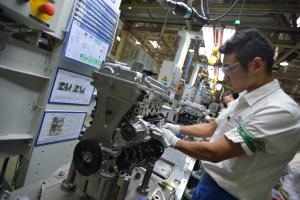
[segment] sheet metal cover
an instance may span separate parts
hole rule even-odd
[[[153,171],[155,174],[165,179],[167,179],[173,171],[175,168],[175,164],[163,158],[160,158],[156,163],[154,168]]]

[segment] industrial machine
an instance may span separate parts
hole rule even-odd
[[[4,191],[4,197],[0,187],[0,199],[58,199],[132,200],[149,199],[164,200],[181,198],[194,164],[193,159],[174,149],[169,148],[165,149],[161,143],[151,137],[151,129],[158,127],[163,119],[162,105],[169,100],[169,92],[167,87],[140,72],[134,71],[124,63],[108,62],[99,67],[108,54],[112,44],[119,16],[120,0],[114,1],[95,0],[89,1],[62,1],[40,0],[16,1],[5,0],[0,2],[1,27],[2,31],[0,57],[1,82],[2,102],[2,111],[13,113],[9,115],[2,114],[0,139],[3,158],[19,155],[13,186],[10,190],[20,188],[12,192]],[[77,96],[56,88],[55,85],[58,81],[72,83],[87,92],[91,73],[97,95],[91,91],[86,103],[73,104]],[[89,102],[90,98],[96,104],[91,114],[93,118],[91,126],[84,130],[81,123],[75,120],[77,115],[85,116],[94,105]],[[64,136],[63,130],[67,126],[75,136],[67,140],[43,127],[50,122],[51,128],[56,130]],[[60,95],[69,102],[65,103],[61,101],[50,101],[57,89]],[[178,83],[181,71],[175,68],[173,82]],[[42,136],[58,139],[39,143]],[[67,116],[71,121],[57,120],[59,116],[64,120]],[[72,157],[73,149],[75,145],[72,162],[68,163]],[[57,169],[50,178],[49,174],[55,169]],[[184,44],[188,43],[191,39],[185,39]],[[81,129],[79,144],[77,139]],[[89,58],[97,58],[96,61]]]
[[[150,138],[150,129],[161,120],[160,110],[164,101],[168,101],[168,92],[165,87],[153,79],[138,72],[131,71],[129,67],[121,64],[105,63],[99,71],[94,72],[94,79],[93,83],[97,90],[98,94],[97,104],[93,113],[94,119],[91,126],[83,134],[80,141],[75,148],[74,152],[72,165],[67,178],[63,184],[64,187],[71,187],[75,186],[89,196],[95,199],[123,199],[127,192],[128,184],[130,181],[133,169],[138,166],[144,166],[147,170],[141,184],[137,189],[142,194],[148,194],[149,190],[148,185],[155,161],[159,159],[164,150],[163,146],[157,141]]]
[[[190,125],[201,123],[205,122],[205,116],[208,115],[208,112],[205,106],[203,105],[202,105],[188,101],[180,101],[176,110],[177,111],[176,114],[175,120],[177,124]]]
[[[129,200],[152,199],[158,200],[175,199],[179,191],[182,195],[194,163],[193,159],[174,149],[165,148],[159,141],[151,138],[151,131],[159,126],[163,118],[161,112],[163,103],[170,101],[167,88],[153,79],[139,72],[133,71],[126,64],[115,62],[102,64],[100,69],[93,73],[93,84],[97,90],[97,102],[92,113],[93,120],[90,125],[82,134],[79,142],[75,148],[72,163],[64,165],[59,169],[48,179],[25,187],[15,191],[10,195],[10,199],[21,199],[25,196],[33,200],[38,199],[76,199],[115,200]]]

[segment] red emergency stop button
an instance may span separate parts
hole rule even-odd
[[[46,3],[42,4],[39,8],[40,12],[47,14],[51,16],[55,15],[55,6],[51,3]]]

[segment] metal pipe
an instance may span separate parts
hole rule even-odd
[[[186,84],[188,81],[188,75],[189,71],[193,58],[194,54],[194,50],[192,49],[193,50],[189,50],[188,58],[188,62],[186,68],[184,78]]]
[[[149,186],[148,185],[151,178],[152,172],[153,172],[154,164],[150,163],[152,164],[149,164],[146,170],[142,183],[137,189],[137,193],[138,191],[139,193],[144,195],[148,194],[149,190]]]
[[[119,192],[118,190],[118,195],[116,199],[117,200],[124,200],[126,196],[127,192],[130,182],[130,176],[127,174],[122,174],[119,179],[118,184],[120,187]]]

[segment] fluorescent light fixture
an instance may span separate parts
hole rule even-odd
[[[297,22],[297,28],[299,28],[300,26],[300,15],[297,19],[296,24]]]
[[[155,48],[160,48],[160,46],[157,41],[153,40],[149,40],[150,44]]]
[[[284,66],[284,67],[289,65],[290,64],[286,61],[281,62],[279,65],[282,66]]]
[[[130,10],[133,8],[130,6],[127,8]]]
[[[205,55],[205,47],[199,47],[198,51],[199,55]]]
[[[225,75],[221,69],[219,67],[218,69],[218,79],[219,81],[223,81],[225,77]]]
[[[219,91],[222,89],[222,84],[218,83],[216,85],[216,90]]]
[[[233,36],[235,32],[236,32],[235,27],[225,27],[224,31],[223,29],[222,43],[224,43]]]
[[[118,40],[116,41],[118,41],[122,40],[121,39],[118,35],[116,39]]]
[[[210,79],[214,79],[215,78],[214,67],[209,65],[207,68],[208,70],[208,76]]]
[[[235,32],[236,32],[235,27],[234,27],[228,26],[230,27],[225,27],[224,31],[223,29],[222,44],[224,43],[233,36]],[[224,56],[225,55],[221,54],[221,60],[223,61]]]
[[[211,54],[213,50],[214,46],[214,34],[213,27],[209,26],[204,26],[202,29],[203,37],[205,48],[205,55],[209,57]]]

